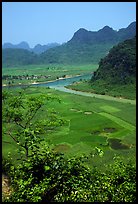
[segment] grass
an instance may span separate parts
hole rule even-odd
[[[99,113],[103,116],[104,116],[110,119],[116,123],[120,125],[126,129],[130,130],[131,131],[135,130],[135,126],[134,126],[127,122],[117,117],[105,112],[104,112]]]
[[[2,76],[5,75],[17,76],[22,75],[20,76],[27,75],[27,73],[30,77],[31,75],[44,76],[49,76],[48,78],[32,79],[27,79],[19,80],[21,79],[7,80],[3,80],[2,83],[4,84],[8,84],[9,82],[10,81],[13,85],[21,83],[22,84],[28,84],[34,82],[43,82],[57,79],[57,77],[62,77],[63,75],[67,75],[71,76],[80,75],[86,74],[95,71],[98,67],[98,65],[96,64],[77,65],[62,65],[56,64],[54,65],[48,64],[44,65],[31,65],[19,67],[12,67],[8,68],[4,67],[2,69]]]
[[[125,161],[126,157],[132,158],[135,162],[136,128],[136,108],[134,104],[123,103],[115,101],[110,101],[102,99],[95,98],[77,95],[66,93],[42,87],[29,87],[26,91],[26,95],[38,95],[42,93],[47,94],[52,94],[61,97],[61,103],[53,102],[48,104],[48,108],[54,108],[58,114],[64,118],[68,122],[62,127],[58,127],[54,132],[47,134],[41,135],[49,144],[55,151],[59,151],[64,152],[66,156],[71,156],[84,154],[89,155],[87,162],[90,166],[95,162],[95,165],[99,166],[102,162],[100,157],[96,156],[94,158],[90,156],[90,153],[95,151],[95,147],[101,148],[104,152],[103,162],[108,163],[112,162],[114,154],[121,155]],[[12,144],[4,142],[9,140],[8,136],[3,136],[3,155],[6,156],[9,150],[11,152],[14,158],[18,157],[15,151],[17,147],[11,140]],[[111,148],[112,144],[108,143],[108,138],[118,139],[121,140],[121,143],[132,148],[124,149],[120,149],[118,145],[118,149]],[[40,112],[39,117],[45,118],[45,108]],[[92,113],[87,115],[86,112]]]
[[[132,99],[136,99],[136,85],[134,84],[127,84],[123,85],[115,84],[114,85],[108,84],[104,81],[100,80],[92,83],[89,83],[89,81],[83,81],[76,83],[73,84],[68,86],[68,88],[69,88],[80,91],[88,92],[92,93],[96,93],[104,95],[109,95],[115,97],[119,97],[123,99],[124,98]]]

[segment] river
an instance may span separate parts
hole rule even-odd
[[[71,84],[75,82],[77,82],[81,80],[90,80],[92,76],[92,73],[89,74],[81,75],[73,77],[61,79],[50,82],[38,84],[34,84],[34,86],[46,86],[51,88],[56,87],[63,87]]]
[[[16,88],[30,86],[45,87],[45,86],[48,87],[52,88],[55,87],[63,87],[71,84],[78,81],[83,80],[90,80],[92,76],[92,73],[88,73],[90,74],[81,75],[67,78],[64,78],[48,82],[42,82],[34,84],[21,85],[5,86],[1,87],[4,88]]]
[[[90,73],[88,74],[82,75],[69,78],[61,79],[49,82],[44,83],[32,84],[30,86],[44,87],[48,87],[53,88],[60,91],[69,93],[79,95],[90,97],[93,97],[101,99],[115,101],[125,103],[129,103],[134,105],[136,104],[136,100],[125,99],[123,98],[114,97],[106,95],[103,95],[91,93],[79,91],[74,90],[66,88],[64,87],[76,82],[77,82],[81,80],[90,80],[92,76],[92,73]],[[24,87],[28,85],[19,85],[15,86],[5,87],[7,88],[11,88]]]

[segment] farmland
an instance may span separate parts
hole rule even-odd
[[[10,85],[24,84],[28,84],[36,82],[44,82],[54,80],[63,77],[70,76],[81,75],[93,72],[94,71],[97,69],[98,65],[96,64],[76,65],[69,65],[51,64],[53,65],[47,64],[49,65],[30,65],[19,67],[12,67],[8,68],[4,67],[2,70],[2,78],[3,76],[2,84],[9,85],[10,82]]]
[[[53,149],[58,152],[63,152],[67,157],[71,157],[84,154],[88,155],[87,164],[91,167],[93,164],[103,169],[103,163],[106,164],[112,163],[114,155],[120,155],[124,160],[128,160],[125,158],[131,158],[135,164],[136,137],[136,114],[135,116],[136,109],[135,105],[127,103],[123,103],[115,101],[106,100],[95,98],[65,93],[56,90],[43,87],[30,87],[26,89],[26,96],[31,96],[29,95],[38,96],[41,94],[46,94],[57,96],[61,99],[61,103],[52,102],[47,105],[48,109],[54,108],[58,115],[60,115],[66,122],[63,127],[58,127],[55,131],[51,132],[41,135],[50,146]],[[15,158],[15,162],[17,161],[18,153],[17,154],[18,145],[13,142],[12,139],[5,135],[4,135],[2,140],[3,154],[5,157],[10,151],[13,158]],[[94,157],[90,156],[96,153],[96,148],[100,148],[104,153],[102,158],[97,155]],[[44,107],[37,117],[44,118],[46,109]],[[15,94],[17,89],[14,89]]]

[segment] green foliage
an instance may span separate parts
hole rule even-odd
[[[45,144],[40,150],[38,146],[31,152],[30,157],[19,165],[15,167],[12,164],[10,167],[10,171],[9,175],[11,179],[11,183],[14,190],[10,196],[6,201],[15,202],[49,202],[53,201],[62,202],[124,202],[136,202],[136,171],[134,166],[130,163],[124,164],[120,159],[116,158],[114,164],[108,166],[106,172],[102,172],[98,169],[94,168],[91,170],[83,164],[85,157],[81,157],[69,159],[65,158],[63,154],[55,153],[48,148]]]
[[[58,126],[61,126],[64,122],[62,119],[57,116],[55,111],[54,110],[50,111],[47,110],[45,118],[41,119],[41,118],[36,120],[35,118],[37,118],[39,113],[38,113],[42,107],[46,105],[46,101],[60,100],[56,97],[54,97],[47,95],[42,94],[37,97],[33,96],[26,97],[24,92],[19,91],[15,96],[12,92],[8,93],[7,91],[3,91],[2,99],[3,105],[3,111],[2,109],[3,117],[3,134],[9,135],[23,150],[27,158],[28,156],[30,151],[36,143],[40,143],[41,139],[40,135],[46,132],[50,129],[53,129]]]
[[[102,94],[128,98],[135,99],[136,97],[136,37],[133,38],[125,41],[115,46],[110,50],[108,55],[104,58],[100,60],[98,69],[94,72],[94,74],[91,79],[89,86],[91,86],[92,87],[88,90],[92,89],[91,92]]]
[[[105,44],[101,43],[102,44],[84,43],[78,43],[74,42],[76,43],[68,43],[64,45],[54,48],[53,48],[49,50],[45,53],[45,52],[40,55],[41,61],[41,62],[45,63],[49,63],[54,64],[52,63],[65,64],[78,64],[80,65],[90,63],[98,63],[100,59],[100,58],[104,57],[109,50],[112,46],[113,45],[109,43]]]
[[[37,115],[39,108],[45,105],[45,100],[53,100],[52,96],[39,94],[39,97],[29,96],[28,97],[21,92],[14,94],[11,92],[4,91],[2,96],[3,110],[3,120],[7,130],[9,125],[18,127],[18,132],[14,127],[11,132],[14,133],[14,138],[19,140],[19,146],[24,145],[26,141],[30,149],[29,153],[25,159],[24,152],[19,147],[20,154],[21,156],[18,165],[14,165],[14,162],[10,155],[8,159],[3,158],[2,164],[3,166],[3,172],[8,174],[12,188],[13,189],[9,197],[5,198],[4,202],[49,202],[53,201],[58,202],[136,202],[136,171],[133,163],[125,163],[115,157],[112,165],[106,167],[106,171],[104,172],[97,168],[92,167],[91,171],[86,164],[87,156],[83,156],[70,158],[64,156],[63,154],[57,153],[48,146],[44,140],[40,144],[39,136],[40,132],[47,127],[48,123],[44,120],[43,116],[44,124],[37,124],[37,121],[33,120]],[[48,127],[55,127],[55,124],[63,125],[61,120],[57,123],[57,119],[55,112],[55,110],[51,109],[49,116],[51,122]],[[97,146],[94,151],[94,157],[104,160],[104,151]],[[91,165],[93,166],[96,164],[92,163]]]
[[[4,67],[19,66],[33,64],[37,64],[38,58],[37,54],[34,54],[34,53],[24,49],[16,49],[6,48],[8,49],[3,49],[2,52],[2,64]]]
[[[135,162],[135,153],[136,135],[134,130],[132,133],[131,129],[127,129],[127,125],[123,127],[122,123],[123,124],[126,120],[128,127],[132,125],[135,127],[136,123],[135,105],[131,105],[129,100],[123,103],[123,99],[116,99],[121,102],[107,100],[99,99],[92,97],[81,96],[77,95],[73,95],[66,93],[62,93],[53,89],[47,89],[43,87],[30,87],[25,90],[26,96],[36,96],[38,99],[41,94],[59,96],[61,99],[61,103],[54,102],[50,101],[45,108],[44,105],[34,120],[42,120],[46,119],[47,109],[51,108],[51,112],[53,107],[58,115],[63,117],[67,121],[65,125],[53,129],[49,127],[44,133],[40,135],[47,142],[51,145],[53,149],[58,151],[63,152],[67,155],[72,156],[79,155],[83,153],[88,154],[95,146],[102,147],[105,156],[103,162],[104,163],[111,163],[113,158],[114,150],[110,148],[110,144],[107,144],[107,140],[109,137],[116,138],[120,139],[123,144],[127,144],[130,148],[127,150],[121,150],[119,149],[115,150],[116,154],[122,156],[125,161],[127,157],[132,158]],[[19,155],[16,150],[20,147],[7,135],[3,135],[2,142],[2,151],[5,158],[10,150],[11,154],[17,166],[18,164],[18,160]],[[101,169],[103,166],[99,159],[94,158],[94,161],[87,161],[91,168],[93,163]],[[107,132],[103,129],[107,128],[111,128],[111,127],[115,129],[115,132]],[[107,119],[106,115],[100,115],[101,112],[108,113],[108,116],[115,116]],[[22,88],[14,89],[14,95],[16,95],[16,92]],[[90,116],[84,113],[91,112]],[[121,122],[116,123],[117,120]],[[5,128],[8,128],[8,124],[6,127]],[[4,124],[2,126],[4,129]]]
[[[92,78],[91,81],[94,82],[97,80],[101,79],[105,81],[107,85],[108,84],[121,84],[119,85],[126,84],[134,84],[136,80],[136,37],[132,38],[123,42],[112,48],[107,56],[99,62],[99,67]]]

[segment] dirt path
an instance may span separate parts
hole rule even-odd
[[[9,184],[9,180],[7,176],[3,174],[2,175],[2,200],[4,197],[8,197],[10,195],[11,191],[10,185]]]
[[[123,103],[129,103],[135,105],[136,105],[136,100],[133,100],[121,98],[114,97],[106,95],[103,95],[91,93],[79,91],[74,90],[66,88],[63,86],[58,86],[60,87],[58,87],[56,86],[51,88],[55,88],[57,90],[69,93],[80,95],[89,97],[93,97],[101,99],[115,101]]]

